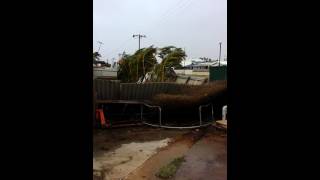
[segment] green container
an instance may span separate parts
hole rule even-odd
[[[210,82],[218,80],[227,80],[227,66],[220,66],[215,67],[210,67],[209,70],[209,76]]]

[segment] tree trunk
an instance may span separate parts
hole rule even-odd
[[[145,55],[143,55],[143,63],[142,61],[143,65],[142,63],[143,69],[143,75],[145,75],[145,71],[144,60]]]
[[[164,64],[163,66],[162,70],[163,68],[162,73],[162,81],[161,79],[162,83],[164,80],[165,68]]]
[[[139,64],[139,60],[137,63],[137,81],[139,78],[138,70]]]

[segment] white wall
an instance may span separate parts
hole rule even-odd
[[[117,77],[117,72],[116,70],[106,69],[94,69],[93,72],[93,78],[96,78],[97,76],[101,77],[102,76],[113,77]]]
[[[184,70],[174,70],[176,74],[181,74],[192,75],[193,70],[192,72],[192,70],[186,70],[188,69]]]
[[[194,75],[205,76],[209,76],[209,72],[195,72],[192,70],[174,70],[176,74],[187,75]]]

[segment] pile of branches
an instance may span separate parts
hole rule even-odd
[[[227,89],[227,81],[217,81],[215,82],[214,82],[199,86],[195,86],[185,85],[189,87],[182,88],[179,92],[169,94],[167,93],[163,93],[155,95],[152,99],[153,103],[161,106],[167,108],[177,108],[186,107],[197,106],[199,105],[208,103],[215,99],[216,97],[225,93],[226,93]]]

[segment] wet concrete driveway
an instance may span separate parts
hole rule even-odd
[[[211,131],[208,131],[205,136],[192,146],[186,154],[185,157],[186,162],[183,163],[177,172],[174,178],[176,180],[226,180],[227,178],[227,155],[226,142],[226,138]]]

